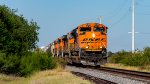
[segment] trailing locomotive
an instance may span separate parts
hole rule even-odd
[[[76,28],[71,31],[72,32],[67,33],[67,35],[64,35],[56,40],[52,43],[51,44],[51,51],[54,56],[61,57],[65,58],[66,61],[70,63],[81,63],[85,65],[89,65],[93,64],[96,65],[100,65],[106,62],[107,58],[107,29],[108,29],[105,25],[97,23],[85,23],[80,25]]]

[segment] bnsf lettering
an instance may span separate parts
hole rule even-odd
[[[84,38],[83,41],[100,41],[100,38]]]

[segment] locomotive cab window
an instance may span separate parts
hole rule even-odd
[[[90,32],[91,31],[91,27],[81,27],[80,30],[80,32]]]
[[[105,29],[102,27],[94,27],[94,31],[96,32],[100,32],[104,33]]]

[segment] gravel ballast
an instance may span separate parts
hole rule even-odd
[[[140,80],[135,80],[131,79],[118,76],[110,74],[110,73],[105,72],[97,70],[84,68],[72,66],[66,66],[66,70],[73,71],[74,72],[78,72],[89,75],[99,78],[113,82],[119,84],[147,84],[147,82],[139,81]]]

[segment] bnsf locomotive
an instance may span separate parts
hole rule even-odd
[[[51,53],[56,57],[61,57],[65,58],[65,60],[69,63],[80,63],[85,65],[89,65],[93,64],[96,65],[100,65],[105,63],[107,59],[107,29],[108,29],[105,25],[97,23],[86,23],[79,25],[79,26],[68,33],[66,34],[68,35],[64,35],[56,40],[50,44],[51,49]]]

